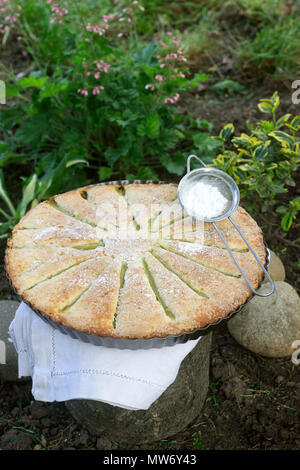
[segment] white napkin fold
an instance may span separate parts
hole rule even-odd
[[[134,410],[147,409],[175,380],[181,363],[186,356],[195,346],[201,338],[172,346],[157,349],[141,350],[122,350],[89,344],[63,334],[39,318],[25,303],[21,303],[9,328],[9,333],[18,354],[19,377],[32,376],[32,394],[36,400],[49,402],[58,401],[66,401],[72,399],[90,399],[105,402],[112,405]]]

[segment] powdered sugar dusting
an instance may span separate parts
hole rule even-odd
[[[224,195],[224,183],[215,180],[209,177],[202,177],[197,183],[188,185],[182,192],[182,202],[187,212],[195,217],[202,219],[204,218],[209,219],[223,215],[230,206],[230,200]]]

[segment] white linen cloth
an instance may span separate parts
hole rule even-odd
[[[141,409],[147,409],[175,380],[181,363],[186,356],[195,346],[200,339],[188,341],[184,344],[178,344],[157,349],[141,350],[122,350],[89,344],[65,335],[45,322],[34,313],[23,301],[16,311],[15,317],[9,328],[9,334],[18,354],[19,377],[32,376],[32,394],[36,400],[48,402],[59,401],[66,401],[72,399],[89,399],[105,402],[112,405],[134,410]]]

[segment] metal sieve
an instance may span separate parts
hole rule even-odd
[[[266,297],[270,295],[274,292],[275,287],[274,283],[269,274],[248,242],[238,226],[231,217],[230,217],[239,205],[240,195],[238,187],[234,180],[227,173],[215,168],[207,167],[202,160],[195,155],[190,155],[187,160],[187,173],[179,182],[177,195],[180,203],[185,212],[196,219],[211,223],[214,227],[230,255],[252,292],[257,295],[262,297]],[[235,257],[215,222],[223,220],[226,218],[231,222],[253,255],[271,284],[271,290],[266,293],[261,293],[254,289]],[[219,188],[224,197],[228,200],[228,203],[220,214],[213,217],[200,217],[198,214],[191,212],[184,202],[187,191],[204,177],[206,182]],[[192,158],[197,159],[204,167],[190,171],[190,163]]]

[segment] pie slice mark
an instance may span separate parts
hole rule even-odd
[[[143,266],[142,259],[130,263],[129,261],[123,286],[120,291],[120,299],[116,321],[116,328],[119,334],[126,337],[138,337],[143,338],[147,331],[147,335],[155,335],[160,325],[173,322],[171,318],[167,316],[163,307],[157,298],[157,296],[150,284]]]
[[[222,240],[216,231],[199,230],[201,231],[187,232],[175,234],[169,237],[164,237],[165,239],[176,240],[187,242],[196,243],[208,246],[213,246],[227,250]],[[240,236],[237,231],[222,231],[222,234],[228,245],[232,251],[237,252],[246,253],[250,251]],[[257,239],[257,233],[254,231],[243,232],[251,246],[252,242]]]
[[[134,218],[136,224],[141,228],[138,229],[144,232],[148,232],[151,225],[151,220],[153,220],[162,209],[166,203],[175,200],[177,193],[177,189],[176,185],[161,184],[153,185],[142,185],[133,183],[133,184],[124,185],[126,201],[130,207],[130,213]]]
[[[96,224],[98,227],[101,225],[102,230],[114,230],[118,229],[118,225],[111,220],[107,220],[108,214],[103,212],[102,210],[99,210],[101,203],[97,205],[94,201],[90,199],[87,190],[81,190],[80,193],[81,198],[85,200],[86,202],[90,207],[93,212],[95,212]]]
[[[151,222],[151,231],[156,232],[160,231],[167,226],[175,224],[175,222],[179,221],[188,216],[184,212],[178,200],[176,200],[166,204],[162,207],[162,209]]]
[[[224,300],[224,295],[226,295],[226,299],[233,308],[247,298],[250,292],[248,287],[244,280],[226,276],[223,274],[212,270],[192,261],[186,259],[181,256],[171,252],[169,252],[161,248],[156,248],[152,251],[158,259],[166,265],[178,275],[190,286],[197,291],[208,293],[210,298],[214,305],[221,309],[223,308]]]
[[[160,246],[166,250],[181,256],[187,259],[198,263],[206,267],[222,273],[225,275],[240,278],[241,274],[239,270],[234,263],[230,255],[226,250],[212,246],[208,246],[180,241],[173,241],[161,240]],[[244,266],[248,260],[248,256],[243,253],[236,253],[235,256],[240,264]]]
[[[79,265],[89,259],[93,259],[97,257],[97,255],[90,257],[83,257],[79,260],[73,259],[73,263],[72,261],[71,264],[63,264],[59,265],[59,263],[51,265],[51,263],[44,269],[36,270],[38,271],[37,276],[35,271],[29,273],[25,273],[25,281],[24,278],[22,283],[23,287],[23,292],[30,290],[33,288],[46,281],[54,278],[74,267]],[[48,268],[48,274],[46,273]],[[41,267],[44,268],[44,265]]]
[[[67,260],[74,260],[87,259],[99,255],[103,251],[102,249],[92,250],[86,253],[82,253],[77,249],[69,247],[65,247],[47,246],[49,247],[19,248],[8,248],[5,257],[6,268],[13,268],[14,277],[22,276],[25,274],[29,274],[39,269],[44,266],[54,263],[61,263]]]
[[[83,331],[87,331],[91,334],[95,333],[105,336],[113,334],[114,330],[113,325],[114,317],[119,297],[122,262],[118,259],[112,261],[106,265],[99,275],[94,279],[80,296],[71,304],[66,306],[60,313],[60,318],[65,324]]]
[[[110,260],[109,258],[102,255],[98,257],[82,262],[61,273],[47,280],[40,282],[39,284],[23,293],[24,300],[33,306],[37,309],[54,318],[68,305],[72,304],[89,285],[99,274],[103,270]]]
[[[56,205],[55,201],[46,201],[41,203],[27,213],[16,227],[17,229],[22,228],[27,228],[31,229],[40,228],[45,228],[53,226],[68,227],[78,231],[82,230],[83,232],[90,231],[95,231],[95,227],[91,228],[90,224],[81,221],[71,215],[67,214],[61,210],[59,210],[57,205]]]
[[[159,297],[164,306],[172,313],[179,325],[183,321],[187,321],[191,326],[196,325],[202,312],[204,313],[204,320],[207,324],[206,318],[210,316],[209,300],[196,294],[192,289],[172,272],[164,267],[153,255],[147,254],[144,259],[147,267],[148,273],[153,281]]]
[[[199,235],[204,233],[204,222],[193,217],[188,216],[184,216],[173,223],[163,226],[159,231],[161,238],[179,239],[183,239],[186,235],[189,236],[194,233],[198,233]]]
[[[119,292],[118,297],[117,304],[114,315],[113,322],[113,328],[116,328],[117,319],[118,315],[118,311],[120,307],[121,297],[121,295],[125,280],[125,276],[127,269],[128,266],[126,261],[122,261],[120,272]]]
[[[99,220],[98,224],[105,227],[111,231],[122,230],[127,227],[127,220],[128,210],[127,203],[124,196],[118,191],[119,185],[100,185],[89,188],[86,188],[88,202],[96,207],[98,220]]]
[[[146,259],[144,257],[143,261],[143,265],[145,273],[148,279],[149,284],[157,300],[161,305],[164,311],[166,316],[170,318],[171,320],[175,320],[175,316],[173,312],[172,312],[164,301],[162,297],[159,292],[157,285],[152,274],[150,270]]]
[[[154,248],[152,252],[152,255],[167,269],[174,274],[191,289],[197,294],[203,297],[208,298],[210,297],[208,293],[206,292],[205,291],[201,285],[196,287],[189,281],[185,275],[184,275],[175,267],[170,266],[167,261],[169,257],[165,256],[164,255],[163,257],[164,253],[161,248]]]
[[[39,266],[20,275],[16,281],[16,288],[21,291],[25,291],[37,285],[45,280],[50,279],[80,263],[89,259],[93,259],[101,254],[97,249],[96,252],[77,251],[77,249],[67,253],[65,253],[61,250],[49,257],[48,260],[40,263]]]
[[[227,250],[211,246],[207,246],[179,241],[172,241],[162,240],[159,245],[166,250],[173,252],[190,260],[198,263],[208,268],[219,272],[227,276],[230,276],[241,279],[242,277],[240,271],[235,264]],[[258,270],[257,262],[250,251],[246,252],[235,252],[234,255],[237,261],[248,278],[254,285],[261,281],[262,274],[262,270]],[[256,252],[262,263],[265,263],[266,255],[266,251],[264,245],[256,247]]]
[[[47,247],[51,246],[64,247],[77,247],[79,248],[87,246],[97,246],[101,244],[100,234],[89,230],[84,231],[82,230],[79,231],[73,228],[58,226],[49,226],[51,227],[22,230],[13,230],[13,237],[9,243],[9,247],[20,248]]]
[[[95,207],[88,203],[87,199],[82,197],[82,191],[75,190],[54,197],[51,201],[55,203],[55,207],[68,215],[75,217],[77,219],[94,227],[97,226],[97,215]]]

